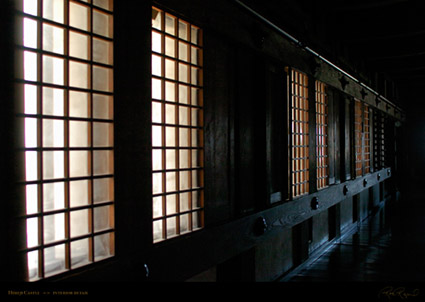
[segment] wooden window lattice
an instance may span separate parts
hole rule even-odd
[[[355,169],[355,176],[358,177],[371,172],[371,138],[370,134],[371,132],[370,109],[369,105],[363,103],[355,98],[354,103],[354,127]]]
[[[367,174],[371,172],[371,141],[370,134],[371,130],[370,113],[370,107],[366,104],[364,104],[363,126],[363,146],[364,168],[364,173]]]
[[[290,79],[291,97],[291,130],[291,177],[292,197],[296,197],[305,194],[309,193],[309,121],[308,76],[305,74],[291,69]]]
[[[157,242],[197,230],[203,227],[204,190],[203,147],[203,98],[202,75],[202,32],[200,28],[162,10],[154,7],[152,11],[152,133],[153,201],[153,241]]]
[[[25,164],[25,179],[23,183],[26,195],[26,210],[25,214],[27,242],[24,252],[27,256],[28,280],[32,281],[48,277],[114,256],[114,204],[113,89],[113,23],[112,0],[75,1],[67,0],[23,0],[18,2],[18,19],[22,30],[17,52],[22,68],[17,80],[18,100],[22,104],[18,117],[22,122],[24,133],[22,152]]]
[[[363,118],[362,103],[357,98],[354,102],[354,132],[355,164],[355,176],[357,177],[362,176],[363,172]]]
[[[316,108],[316,152],[317,174],[317,189],[321,189],[329,185],[329,166],[328,143],[328,98],[326,90],[326,85],[316,80],[315,86]]]

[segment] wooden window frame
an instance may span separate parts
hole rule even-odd
[[[323,189],[329,186],[330,182],[330,155],[331,153],[329,147],[330,132],[329,121],[329,101],[327,85],[317,80],[315,82],[315,98],[316,120],[316,127],[315,131],[316,139],[316,182],[317,190]]]
[[[155,6],[151,8],[154,14],[160,14],[160,24],[152,24],[152,36],[159,36],[161,40],[159,49],[152,42],[152,60],[157,59],[161,60],[161,71],[155,71],[153,62],[152,81],[159,81],[161,90],[158,96],[152,93],[152,106],[160,106],[160,120],[152,120],[152,129],[159,127],[162,141],[158,144],[152,142],[152,152],[161,152],[161,162],[160,169],[154,167],[154,158],[152,167],[153,187],[152,197],[153,207],[153,221],[154,243],[156,243],[202,229],[204,225],[204,177],[203,100],[202,29],[175,14]],[[174,152],[175,167],[167,169],[167,151]],[[167,198],[175,196],[174,212],[167,213]],[[187,188],[181,188],[181,173],[189,174]],[[167,84],[174,86],[174,99],[167,99]],[[167,128],[174,132],[174,142],[167,146]],[[185,88],[187,92],[185,103],[179,99],[180,88]],[[188,141],[184,143],[180,140],[180,131],[188,131]],[[168,52],[166,39],[174,41],[173,51],[174,55]],[[187,68],[187,79],[180,79],[180,66]],[[166,23],[166,17],[173,20],[174,32],[170,32]],[[184,123],[179,119],[183,116],[179,113],[181,109],[191,113],[186,116],[187,121]],[[187,208],[181,209],[183,193],[188,195]],[[182,37],[179,31],[181,24],[185,24],[187,37]],[[182,167],[183,161],[180,152],[188,152],[187,163]],[[166,185],[175,180],[175,190],[168,191]],[[166,65],[168,61],[175,65],[174,70],[167,70]],[[167,114],[166,108],[174,107],[174,115]],[[168,223],[173,223],[175,227],[174,232],[169,232]],[[184,216],[187,221],[185,227],[181,229],[181,223]],[[181,55],[180,46],[187,49],[185,55]],[[172,179],[167,181],[167,174],[175,175]],[[161,183],[159,191],[156,191],[156,183]],[[161,199],[157,206],[155,206],[155,199]],[[156,175],[162,177],[160,181],[155,179]],[[193,31],[197,31],[197,36],[192,36]],[[167,72],[175,73],[171,76],[167,76]],[[160,229],[161,235],[154,230]],[[152,131],[152,140],[156,134]],[[156,214],[155,207],[161,213]],[[152,91],[156,88],[152,87]]]
[[[37,41],[29,46],[22,42],[18,42],[17,55],[28,53],[36,56],[36,75],[29,79],[22,70],[26,66],[23,60],[18,62],[18,77],[15,81],[18,99],[21,104],[17,117],[21,124],[21,130],[28,131],[25,122],[31,119],[36,121],[34,144],[29,147],[24,141],[17,152],[21,152],[23,163],[27,154],[34,153],[37,164],[35,177],[30,179],[26,178],[19,183],[27,192],[26,201],[28,207],[29,193],[28,188],[33,187],[31,198],[36,199],[35,211],[27,212],[22,218],[27,221],[27,230],[33,227],[37,228],[37,242],[23,249],[24,254],[36,253],[34,260],[37,264],[35,276],[30,276],[28,263],[27,268],[27,281],[34,281],[51,277],[115,256],[114,179],[113,113],[109,111],[107,118],[95,115],[94,95],[100,95],[109,99],[108,111],[112,108],[114,94],[113,83],[113,64],[112,53],[108,54],[107,63],[94,58],[93,39],[104,40],[113,49],[113,34],[112,26],[113,14],[112,1],[108,1],[108,7],[80,1],[63,0],[63,21],[59,22],[43,15],[43,1],[37,1],[37,7],[30,12],[24,10],[24,0],[18,5],[17,20],[29,20],[36,23]],[[63,114],[44,113],[43,95],[45,89],[60,89],[63,93]],[[63,61],[63,80],[59,83],[47,81],[43,72],[43,60],[46,57]],[[63,51],[46,50],[43,43],[44,26],[50,26],[63,31]],[[59,152],[63,154],[63,175],[59,177],[48,177],[43,173],[45,156]],[[45,187],[56,184],[63,185],[63,206],[56,209],[44,209],[45,197]],[[44,124],[49,121],[58,121],[63,125],[62,136],[63,144],[58,146],[44,143]],[[64,237],[45,242],[47,218],[55,216],[63,216]],[[82,34],[88,38],[87,58],[80,58],[71,54],[70,45],[70,33]],[[70,96],[73,92],[87,94],[87,116],[81,117],[71,114]],[[87,174],[77,176],[71,173],[71,152],[87,152]],[[81,29],[71,25],[69,17],[71,4],[85,9],[89,15],[86,29]],[[47,270],[46,255],[48,249],[63,246],[64,262],[61,269]],[[79,87],[71,82],[71,63],[87,65],[87,87]],[[87,203],[82,205],[72,205],[72,185],[79,181],[87,181]],[[71,143],[71,133],[72,123],[86,123],[87,145],[76,146]],[[72,235],[72,217],[74,213],[87,211],[87,232]],[[82,263],[72,264],[72,243],[87,241],[87,259]],[[96,13],[108,17],[110,22],[107,34],[96,33],[93,19]],[[109,191],[107,200],[96,201],[95,192],[95,181],[108,180]],[[95,68],[103,68],[109,75],[107,88],[95,87]],[[103,208],[108,208],[108,226],[99,229],[95,222],[96,211]],[[25,87],[35,88],[35,108],[30,114],[25,108],[26,102]],[[101,151],[108,153],[107,160],[109,169],[105,172],[95,171],[95,164]],[[108,125],[108,138],[106,143],[95,142],[96,125]],[[96,240],[101,240],[101,236],[108,236],[108,253],[102,256],[97,255]],[[17,32],[17,41],[24,41],[23,32],[26,26],[18,21]],[[28,224],[30,220],[36,223],[32,226]]]
[[[363,106],[363,175],[369,174],[369,173],[373,172],[372,151],[373,145],[372,147],[373,139],[372,141],[373,118],[371,109],[368,104],[364,103]]]
[[[371,112],[371,106],[362,101],[354,98],[353,105],[353,154],[353,178],[361,177],[372,172],[373,172],[373,162],[372,155],[373,141],[372,137],[373,133],[373,116]]]
[[[286,97],[288,89],[287,85],[282,85],[282,78],[288,77],[286,69],[278,63],[274,62],[268,62],[266,73],[266,154],[267,184],[268,204],[272,204],[284,201],[288,201],[290,197],[291,186],[288,180],[290,178],[288,149],[289,127],[288,107],[286,105]]]
[[[386,152],[385,151],[385,141],[386,125],[386,121],[387,117],[385,115],[382,111],[375,110],[373,113],[373,164],[374,170],[379,170],[385,168],[386,164],[385,157]]]
[[[311,126],[316,124],[311,121],[311,96],[309,95],[311,90],[309,84],[311,82],[307,74],[291,68],[287,68],[288,78],[288,112],[289,146],[290,188],[290,198],[294,199],[310,193],[311,179],[310,173],[311,171],[311,163],[312,149],[310,145],[312,138]],[[299,177],[297,173],[300,173]]]
[[[364,147],[363,140],[363,104],[359,99],[354,99],[354,118],[353,120],[354,124],[353,128],[354,142],[353,146],[354,148],[354,174],[356,178],[362,176],[364,172],[363,171],[363,159],[364,161],[363,152],[363,145]]]

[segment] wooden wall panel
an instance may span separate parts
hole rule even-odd
[[[204,86],[206,87],[204,95],[205,137],[205,184],[208,184],[205,188],[205,224],[210,225],[225,221],[233,217],[234,209],[234,196],[233,185],[234,161],[228,159],[232,158],[234,146],[234,128],[231,124],[234,104],[234,92],[233,87],[235,83],[234,71],[234,63],[235,58],[234,45],[222,39],[214,34],[204,36],[204,48],[211,50],[204,53],[204,68],[209,71],[204,73]]]

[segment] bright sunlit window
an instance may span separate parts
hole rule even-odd
[[[291,175],[292,197],[296,197],[305,194],[309,194],[309,121],[308,76],[305,74],[295,70],[290,70],[290,85],[291,97],[290,101],[291,119]]]
[[[18,80],[22,107],[21,114],[25,138],[24,142],[26,207],[28,280],[33,281],[54,275],[113,256],[114,252],[114,174],[113,121],[113,63],[112,0],[90,0],[82,1],[60,0],[21,0],[19,18],[22,29],[22,37],[18,52],[22,62],[22,74]]]
[[[362,143],[362,104],[360,100],[355,99],[354,104],[354,137],[355,159],[355,173],[356,177],[361,176],[362,174],[362,164],[363,160]]]
[[[174,237],[199,229],[203,227],[204,179],[203,158],[203,101],[202,56],[202,38],[201,29],[188,22],[157,8],[152,8],[152,131],[153,233],[154,242],[160,241]]]

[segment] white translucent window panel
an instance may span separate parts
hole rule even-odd
[[[51,183],[47,183],[43,184],[43,210],[46,211],[51,211],[63,209],[65,206],[65,183],[63,182],[55,182]]]
[[[62,116],[60,117],[64,116],[65,111],[64,102],[64,90],[62,89],[46,87],[43,87],[42,92],[43,90],[43,110],[42,108],[43,115]]]
[[[109,202],[114,200],[114,179],[110,177],[107,178],[93,179],[93,198],[94,203],[96,203]]]
[[[90,116],[90,104],[89,97],[90,97],[88,93],[84,92],[75,91],[71,90],[69,93],[69,115],[72,117],[89,118]]]
[[[72,207],[76,207],[88,205],[90,201],[90,181],[88,180],[82,180],[78,181],[72,181],[69,183],[70,205]]]
[[[35,20],[28,18],[24,18],[23,21],[23,30],[24,28],[23,37],[23,45],[26,47],[33,48],[37,48],[38,44],[38,35],[37,28],[38,24]]]
[[[100,63],[107,64],[111,65],[113,62],[113,51],[112,42],[97,38],[93,38],[93,61]]]
[[[89,51],[90,51],[89,47],[90,37],[87,35],[79,33],[74,31],[70,31],[69,34],[69,53],[71,57],[75,57],[87,60],[89,59]]]
[[[200,30],[186,21],[153,7],[152,12],[152,58],[151,62],[152,78],[152,165],[153,173],[152,177],[153,185],[153,238],[154,242],[177,236],[193,230],[193,190],[203,190],[203,173],[190,169],[195,165],[199,170],[203,170],[203,159],[202,155],[203,143],[202,118],[203,112],[202,103],[202,51],[200,43]],[[199,194],[199,213],[203,213],[203,200]],[[199,224],[203,224],[201,218]]]
[[[43,48],[44,50],[60,54],[64,54],[64,32],[65,32],[63,28],[46,24],[43,24]]]
[[[64,23],[64,0],[43,0],[43,17],[50,20],[60,23]],[[28,1],[30,0],[25,0]]]
[[[60,85],[64,85],[64,66],[65,62],[62,58],[44,55],[43,58],[43,82],[53,84]]]
[[[23,0],[23,14],[19,21],[22,25],[22,40],[18,42],[20,46],[16,57],[22,61],[22,68],[18,74],[23,83],[17,86],[22,89],[23,99],[19,100],[22,109],[23,141],[25,165],[25,183],[27,235],[28,276],[30,281],[40,279],[114,255],[113,214],[114,191],[113,162],[113,29],[113,0],[74,1],[70,0]],[[105,217],[97,215],[96,232],[92,226],[95,218],[95,205],[103,204],[102,209],[108,209],[108,228],[98,227]],[[102,228],[102,236],[96,233]]]
[[[74,2],[70,2],[70,8],[69,6],[70,14],[69,20],[70,26],[75,27],[82,30],[88,31],[89,29],[89,9],[87,6],[78,4]]]
[[[104,119],[108,119],[112,120],[113,118],[113,101],[112,97],[108,95],[94,94],[92,95],[93,109],[93,117],[95,118]]]

